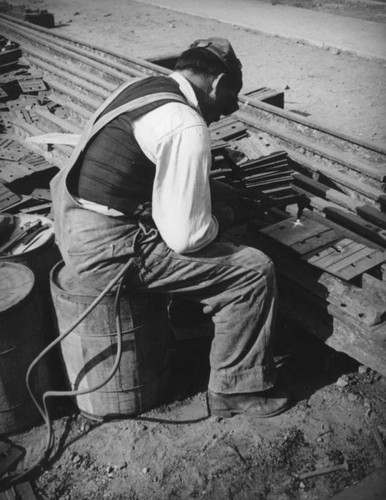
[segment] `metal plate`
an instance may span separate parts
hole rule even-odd
[[[304,243],[311,238],[316,242],[320,239],[321,243],[315,248],[318,248],[326,244],[325,239],[326,237],[328,242],[340,239],[333,230],[333,233],[329,227],[304,216],[299,223],[295,216],[261,230],[261,232],[286,246],[291,248],[302,255],[311,251],[304,252],[301,247],[308,248],[310,247]],[[327,233],[323,238],[321,236]]]
[[[232,139],[236,137],[241,137],[247,135],[247,127],[240,121],[234,120],[230,122],[221,123],[221,121],[218,126],[214,127],[210,130],[211,138],[216,141],[221,140],[228,140]]]
[[[0,183],[0,212],[6,210],[10,207],[22,199],[20,196],[14,193],[2,183]]]
[[[358,243],[345,237],[329,247],[306,259],[309,263],[343,279],[348,281],[381,264],[386,261],[386,252],[379,251]]]
[[[2,160],[4,161],[0,161],[0,178],[4,180],[6,183],[10,183],[18,179],[31,175],[34,171],[30,166],[21,162],[8,161]]]
[[[30,169],[35,172],[38,172],[46,170],[50,168],[54,168],[54,165],[53,165],[46,160],[45,157],[36,153],[28,153],[30,154],[24,156],[21,160],[22,163]]]

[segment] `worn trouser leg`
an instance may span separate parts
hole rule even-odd
[[[273,265],[267,256],[255,249],[220,240],[195,253],[183,255],[173,252],[162,240],[154,227],[139,227],[73,206],[66,220],[66,227],[59,233],[63,235],[59,244],[66,263],[88,284],[98,289],[103,289],[125,264],[129,263],[126,285],[129,290],[145,293],[168,293],[179,294],[187,300],[204,304],[204,311],[211,314],[215,325],[215,333],[210,352],[211,369],[209,387],[212,391],[223,393],[254,392],[270,388],[275,383],[275,369],[271,349],[276,296],[276,286]]]
[[[209,387],[214,392],[229,393],[261,391],[270,388],[275,380],[275,370],[271,348],[275,313],[276,287],[273,266],[269,258],[259,251],[250,247],[238,246],[226,241],[213,242],[202,250],[190,255],[183,255],[172,252],[158,237],[155,241],[139,243],[128,271],[126,287],[130,290],[150,293],[161,292],[179,294],[185,299],[203,304],[205,313],[211,313],[215,327],[215,333],[210,352],[210,363],[211,369]],[[83,274],[89,284],[102,288],[114,276],[118,262],[114,261],[114,275],[109,274],[109,266]]]
[[[211,369],[209,387],[214,392],[229,393],[261,391],[269,388],[274,384],[275,374],[272,352],[272,339],[275,310],[276,288],[275,277],[272,263],[263,253],[250,247],[238,246],[226,241],[219,241],[211,244],[200,251],[190,255],[180,255],[172,251],[162,242],[141,245],[141,251],[136,253],[134,278],[127,286],[156,292],[169,292],[182,295],[185,299],[204,304],[204,312],[211,313],[215,326],[215,333],[210,352],[210,363]]]

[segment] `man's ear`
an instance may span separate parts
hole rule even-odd
[[[212,90],[216,95],[217,88],[221,80],[225,77],[225,73],[220,73],[220,74],[216,76],[212,82]]]

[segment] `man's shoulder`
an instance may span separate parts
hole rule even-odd
[[[133,123],[135,135],[139,134],[145,138],[151,136],[155,142],[159,144],[176,136],[189,132],[194,143],[198,140],[202,140],[202,137],[208,134],[207,126],[198,111],[185,104],[177,102],[168,102],[143,116]]]
[[[179,102],[169,102],[153,111],[153,119],[157,119],[162,120],[162,128],[177,131],[182,131],[194,127],[207,129],[206,123],[198,111],[190,106]]]

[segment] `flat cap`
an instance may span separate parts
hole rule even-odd
[[[216,55],[229,71],[241,71],[242,66],[240,61],[237,57],[230,43],[227,39],[223,38],[212,37],[207,39],[199,39],[195,41],[190,45],[189,49],[198,48],[202,48],[207,50],[211,52]]]

